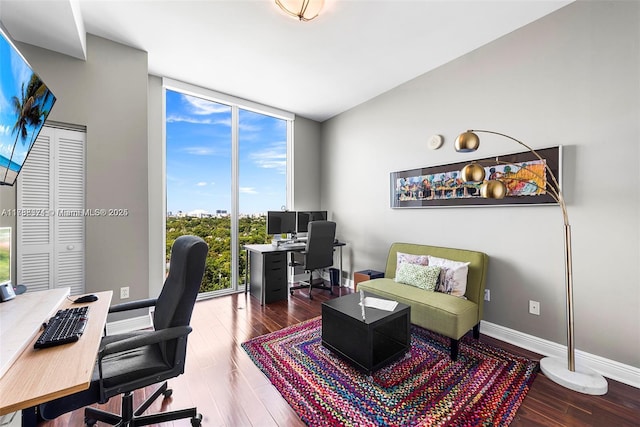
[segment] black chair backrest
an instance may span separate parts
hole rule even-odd
[[[305,269],[311,270],[333,266],[333,247],[336,231],[336,223],[331,221],[311,221],[308,225],[308,233],[305,253]]]
[[[159,330],[171,327],[189,325],[194,306],[201,284],[205,268],[205,263],[208,250],[207,244],[198,236],[179,236],[172,246],[169,269],[169,273],[155,305],[154,318],[154,329]],[[165,360],[170,360],[174,357],[166,357],[175,353],[175,343],[164,343],[162,350]]]

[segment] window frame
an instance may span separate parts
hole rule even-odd
[[[199,299],[212,297],[240,292],[245,289],[246,284],[239,281],[244,278],[239,278],[239,238],[238,233],[239,213],[239,179],[239,109],[246,110],[284,120],[286,121],[286,131],[287,141],[286,148],[287,156],[286,179],[286,196],[287,210],[292,206],[293,196],[293,166],[294,128],[295,114],[283,110],[195,85],[164,77],[162,81],[162,192],[163,217],[162,238],[163,245],[166,245],[166,224],[167,202],[166,193],[167,189],[166,174],[166,91],[169,90],[204,99],[229,106],[232,111],[232,136],[232,159],[231,228],[231,249],[232,268],[231,275],[232,286],[228,289],[214,291],[199,295]]]

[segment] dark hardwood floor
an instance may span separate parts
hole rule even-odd
[[[328,291],[314,290],[314,298],[311,302],[304,292],[298,291],[289,300],[262,306],[252,297],[239,294],[197,302],[191,323],[194,330],[190,336],[185,374],[168,382],[174,391],[171,398],[156,403],[149,411],[196,406],[203,415],[203,426],[300,426],[304,425],[290,407],[242,349],[239,344],[249,339],[320,315],[322,302],[329,298]],[[511,426],[586,426],[603,427],[640,426],[640,390],[609,379],[609,392],[603,396],[588,396],[568,390],[552,382],[539,372]],[[53,421],[42,423],[40,427],[83,426],[83,411],[79,410],[62,416]],[[480,334],[482,340],[535,360],[540,360],[539,355]],[[113,397],[106,405],[97,405],[106,410],[119,412],[120,400]],[[165,423],[160,426],[190,426],[188,419],[171,423]],[[152,389],[136,392],[136,400],[141,401]],[[350,293],[348,289],[342,288],[341,293]]]

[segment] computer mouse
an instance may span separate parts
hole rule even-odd
[[[84,303],[93,302],[99,299],[98,298],[96,295],[90,294],[89,295],[85,295],[77,298],[74,300],[74,303]]]

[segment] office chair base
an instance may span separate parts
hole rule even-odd
[[[143,426],[176,420],[180,419],[191,418],[191,426],[198,427],[201,425],[202,415],[197,412],[196,407],[192,408],[160,413],[146,415],[142,415],[161,394],[166,398],[172,395],[172,390],[168,388],[167,382],[165,382],[134,411],[133,408],[133,392],[128,392],[122,395],[122,415],[115,414],[92,407],[86,407],[84,421],[87,426],[93,426],[99,421],[115,426]]]
[[[313,300],[313,296],[311,293],[311,289],[318,289],[329,290],[331,295],[334,295],[332,286],[324,285],[324,280],[322,283],[312,284],[310,286],[309,282],[298,282],[301,283],[297,286],[293,286],[289,288],[290,295],[294,295],[294,290],[301,289],[309,289],[309,299]]]

